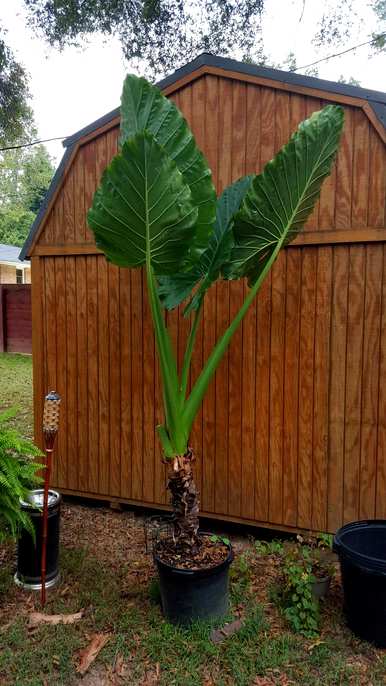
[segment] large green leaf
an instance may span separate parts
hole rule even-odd
[[[158,88],[142,78],[129,74],[124,81],[121,105],[121,144],[139,132],[146,130],[153,134],[160,145],[164,147],[167,153],[175,162],[190,188],[193,202],[198,207],[198,215],[196,233],[192,233],[190,239],[190,263],[195,262],[206,248],[213,229],[215,218],[216,196],[209,167],[205,158],[197,146],[192,133],[187,123],[173,101],[165,97]]]
[[[194,287],[199,284],[190,302],[185,309],[184,314],[187,315],[198,308],[207,290],[219,276],[223,266],[229,259],[233,244],[232,222],[233,216],[238,209],[254,177],[250,175],[242,178],[235,182],[224,190],[217,202],[216,211],[216,220],[213,233],[209,240],[208,248],[202,255],[199,262],[188,272],[183,272],[170,276],[161,277],[159,287],[159,295],[164,306],[168,309],[172,309],[176,307],[191,294]]]
[[[329,173],[336,154],[343,125],[343,109],[335,105],[329,105],[301,123],[291,139],[265,167],[262,173],[254,179],[238,212],[235,216],[233,229],[235,241],[230,260],[223,271],[226,278],[234,279],[247,276],[250,284],[254,283],[278,245],[285,245],[295,237],[312,211],[319,195],[322,182]]]
[[[189,187],[175,164],[151,134],[142,131],[124,144],[121,151],[112,161],[103,174],[101,184],[94,196],[93,203],[88,215],[88,222],[95,235],[97,245],[110,261],[120,266],[139,267],[148,259],[155,273],[162,274],[172,273],[179,269],[185,257],[189,243],[189,237],[193,231],[197,218],[197,209],[193,204]]]

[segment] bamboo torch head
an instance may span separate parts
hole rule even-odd
[[[47,449],[48,448],[52,448],[59,428],[60,407],[61,397],[54,391],[50,391],[45,398],[43,416],[43,433]]]

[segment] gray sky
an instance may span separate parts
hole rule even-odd
[[[8,30],[8,42],[31,75],[32,103],[40,137],[67,136],[119,105],[122,82],[125,74],[131,70],[129,64],[124,61],[118,39],[94,35],[85,49],[67,48],[62,52],[49,48],[45,42],[26,27],[22,0],[0,0],[0,21]],[[311,43],[322,5],[331,0],[307,0],[301,24],[299,20],[303,4],[302,0],[267,0],[267,9],[264,20],[263,31],[265,53],[277,64],[284,60],[290,51],[295,53],[298,65],[303,65],[343,48],[336,50],[325,46],[318,50]],[[319,64],[319,77],[337,81],[341,75],[358,79],[363,87],[386,91],[386,53],[371,58],[369,49],[365,47],[341,57]],[[367,3],[362,0],[352,0],[352,7],[357,9],[361,16],[360,32],[347,46],[366,41],[373,31],[386,30],[377,24],[376,18]],[[50,152],[59,162],[63,149],[60,143],[46,144]]]

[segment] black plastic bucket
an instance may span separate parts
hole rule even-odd
[[[207,569],[191,570],[179,569],[167,564],[160,560],[155,552],[155,558],[159,575],[161,600],[163,613],[166,619],[174,624],[186,626],[197,620],[210,620],[224,617],[229,611],[229,568],[233,558],[233,553],[230,546],[227,558],[220,565]]]
[[[339,529],[334,538],[333,549],[339,555],[344,595],[344,610],[348,626],[359,637],[381,647],[386,647],[386,520],[371,520],[350,523]]]
[[[15,580],[18,585],[30,590],[41,590],[41,563],[42,523],[43,489],[36,489],[31,492],[27,500],[21,502],[21,508],[30,515],[35,532],[36,546],[29,531],[23,531],[18,541],[17,552],[17,570],[15,576]],[[60,512],[61,495],[53,490],[49,490],[48,505],[48,514],[46,572],[46,588],[52,587],[57,581],[59,574],[59,546]]]

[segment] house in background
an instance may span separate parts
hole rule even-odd
[[[19,259],[20,247],[0,243],[0,284],[27,284],[31,283],[31,271],[29,261],[22,261]]]

